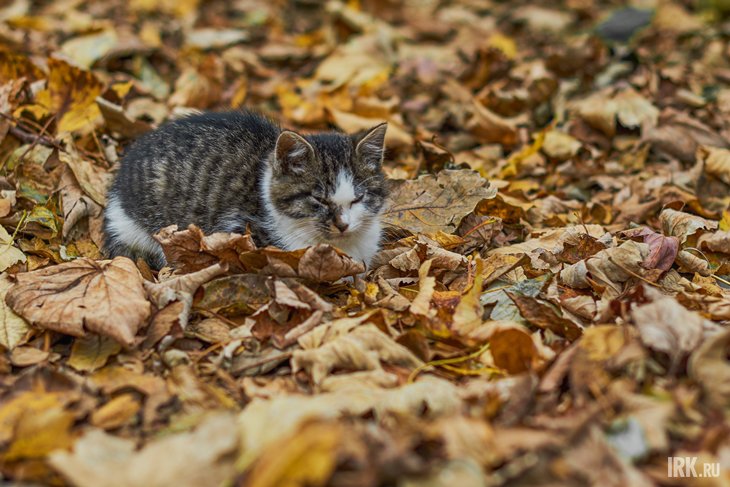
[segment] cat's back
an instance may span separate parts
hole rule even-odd
[[[122,160],[121,170],[146,162],[155,164],[192,159],[203,154],[208,154],[215,157],[245,152],[265,153],[272,149],[280,130],[274,122],[259,113],[245,111],[202,113],[167,122],[156,129],[143,135],[130,145]]]
[[[241,205],[250,205],[253,212],[257,211],[256,186],[262,160],[274,147],[280,130],[277,125],[262,115],[245,111],[235,111],[194,115],[166,123],[136,140],[126,151],[111,189],[111,196],[126,213],[148,231],[153,233],[163,226],[176,224],[182,228],[193,222],[208,232],[212,230],[235,199],[239,199]]]

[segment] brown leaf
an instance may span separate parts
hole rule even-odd
[[[200,228],[191,224],[186,230],[178,230],[176,224],[161,229],[154,237],[161,245],[168,263],[184,273],[194,272],[211,266],[216,263],[226,264],[234,271],[245,271],[244,266],[240,259],[241,255],[256,249],[255,244],[249,235],[242,235],[230,233],[215,233],[206,237]]]
[[[727,355],[730,348],[730,330],[727,329],[709,338],[691,354],[688,365],[688,375],[699,382],[707,395],[710,402],[714,407],[725,408],[730,400],[730,367],[727,360]]]
[[[383,221],[388,224],[404,228],[412,232],[435,232],[439,230],[450,233],[455,231],[461,219],[473,210],[480,201],[494,197],[497,192],[496,188],[490,187],[489,182],[475,172],[467,170],[445,170],[436,175],[424,175],[415,180],[395,181],[393,185],[390,202],[383,214]]]
[[[124,486],[143,485],[154,486],[175,485],[183,487],[204,486],[216,486],[229,479],[234,473],[232,457],[237,448],[238,436],[235,426],[235,418],[227,413],[210,414],[192,431],[168,435],[151,441],[140,450],[136,451],[134,441],[109,435],[100,430],[90,430],[74,444],[74,452],[58,451],[51,455],[49,461],[53,468],[78,487],[88,487],[108,484],[111,476],[115,485]]]
[[[647,269],[658,269],[665,272],[671,268],[676,258],[679,251],[679,238],[675,237],[666,237],[646,227],[642,227],[623,232],[627,237],[640,239],[645,243],[649,245],[649,254],[641,264]]]
[[[728,147],[728,141],[704,123],[684,113],[676,112],[662,113],[662,120],[659,126],[648,131],[645,136],[651,143],[655,151],[686,163],[691,163],[695,161],[698,149],[701,145],[716,147]]]
[[[300,277],[318,282],[332,282],[344,277],[356,275],[365,272],[365,267],[363,263],[357,262],[348,256],[339,252],[331,245],[323,244],[318,244],[307,249],[299,262],[297,270]]]
[[[633,309],[631,315],[641,335],[642,340],[646,346],[666,353],[676,360],[695,350],[702,340],[704,330],[708,322],[697,313],[688,310],[678,303],[676,299],[666,296],[655,290],[645,288],[644,290],[653,300],[652,302]]]
[[[522,326],[501,325],[492,332],[489,337],[490,351],[495,365],[500,368],[505,370],[510,374],[517,374],[536,369],[543,360],[540,356],[532,337]]]
[[[718,224],[714,222],[695,215],[667,208],[660,213],[659,218],[664,235],[668,235],[678,237],[683,244],[688,238],[700,230],[711,229],[716,229]]]
[[[359,327],[349,333],[337,337],[315,349],[295,351],[292,360],[293,371],[304,370],[311,376],[314,384],[326,387],[326,380],[333,370],[366,371],[381,370],[381,362],[400,365],[412,368],[419,366],[422,362],[406,348],[398,344],[371,324],[367,324]]]
[[[105,120],[107,126],[109,130],[119,133],[122,137],[129,138],[134,138],[152,129],[152,126],[144,121],[132,119],[128,113],[124,110],[122,106],[117,105],[103,98],[99,97],[96,101]]]
[[[110,337],[127,346],[131,345],[138,329],[150,315],[151,307],[145,296],[141,275],[130,259],[118,257],[113,260],[97,262],[84,258],[31,272],[16,275],[17,283],[7,294],[6,301],[16,312],[34,325],[82,338],[89,331]]]
[[[576,323],[569,319],[562,316],[553,306],[548,303],[532,297],[513,292],[505,291],[518,308],[525,320],[538,327],[544,329],[548,329],[557,335],[563,337],[572,342],[581,336],[582,332],[582,328]]]

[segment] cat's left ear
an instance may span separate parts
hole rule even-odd
[[[279,136],[276,143],[275,152],[275,156],[276,162],[282,170],[296,174],[303,173],[314,157],[314,150],[310,144],[300,135],[291,131],[283,131]]]
[[[385,146],[385,135],[387,128],[387,121],[374,127],[367,132],[357,144],[355,152],[360,162],[375,169],[379,169],[383,162]]]

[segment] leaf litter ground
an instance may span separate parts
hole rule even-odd
[[[0,354],[0,477],[11,483],[90,486],[466,485],[728,485],[730,481],[730,210],[730,83],[727,5],[723,2],[636,2],[636,7],[618,7],[615,2],[546,2],[353,0],[349,1],[213,1],[47,2],[42,5],[17,0],[0,7]],[[247,235],[204,234],[197,228],[165,228],[157,236],[171,265],[158,272],[124,258],[105,260],[100,248],[105,189],[127,144],[162,122],[200,110],[244,106],[264,111],[292,129],[357,131],[388,120],[386,171],[392,181],[385,243],[366,274],[361,265],[327,244],[292,252],[256,247]],[[719,476],[704,479],[670,478],[667,457],[696,457],[696,471],[720,464]]]

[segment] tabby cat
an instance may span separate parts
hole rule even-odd
[[[381,236],[380,215],[386,195],[385,178],[382,169],[386,123],[354,135],[333,132],[305,135],[282,129],[268,119],[251,111],[231,112],[199,114],[167,123],[137,139],[126,152],[109,192],[104,222],[106,252],[111,256],[124,255],[134,259],[142,257],[157,269],[166,263],[161,246],[151,237],[162,228],[174,224],[183,229],[193,222],[207,234],[215,232],[245,232],[248,228],[258,246],[274,245],[288,251],[320,243],[332,244],[366,265],[378,249]]]

